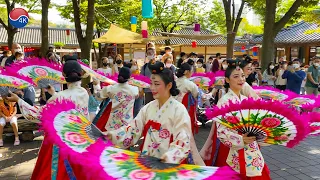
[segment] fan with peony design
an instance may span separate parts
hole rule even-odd
[[[190,79],[189,77],[189,80],[196,84],[198,87],[204,90],[206,90],[210,87],[212,86],[214,78],[214,74],[210,72],[208,73],[194,73]]]
[[[246,99],[239,104],[230,102],[230,104],[221,108],[216,108],[212,110],[207,110],[206,114],[208,118],[213,120],[225,126],[242,134],[250,133],[247,136],[255,136],[258,142],[292,147],[300,142],[309,132],[309,127],[308,122],[309,116],[302,114],[282,103],[277,101],[269,101]]]
[[[21,75],[15,76],[6,75],[6,71],[2,71],[0,75],[0,95],[8,95],[9,93],[9,91],[14,92],[19,89],[24,89],[30,86],[33,86],[34,84],[31,78],[25,77]]]
[[[21,75],[26,76],[32,79],[35,84],[40,88],[47,88],[49,84],[50,85],[58,84],[62,84],[66,83],[65,79],[62,74],[62,66],[58,64],[53,63],[49,63],[47,60],[43,59],[33,58],[23,62],[15,63],[8,67],[6,69],[7,72],[14,76],[17,73]]]
[[[281,91],[275,88],[268,87],[264,86],[254,86],[253,88],[257,94],[257,95],[263,99],[268,100],[284,101],[286,100],[297,96],[297,95],[289,91],[285,91],[281,92]]]
[[[160,159],[148,156],[143,156],[137,153],[112,147],[110,142],[105,139],[100,131],[84,116],[78,112],[79,109],[72,101],[62,99],[49,102],[41,112],[42,129],[44,130],[49,141],[60,147],[62,155],[69,157],[70,162],[78,164],[87,170],[88,179],[109,179],[126,180],[130,179],[135,180],[155,180],[159,179],[164,180],[179,179],[183,180],[202,179],[239,179],[238,174],[227,167],[203,167],[194,165],[176,164],[169,164],[161,162]]]
[[[319,108],[320,106],[320,97],[316,97],[311,95],[304,95],[306,96],[301,96],[289,99],[288,101],[287,99],[285,103],[293,106],[300,107],[302,110],[307,111],[311,111],[315,108]]]
[[[92,69],[87,65],[80,61],[78,61],[81,66],[82,69],[91,76],[97,78],[99,81],[107,83],[112,85],[117,83],[117,82],[103,75],[98,72],[97,72]]]
[[[214,85],[217,86],[223,86],[225,83],[225,71],[216,71],[218,72],[214,73]]]

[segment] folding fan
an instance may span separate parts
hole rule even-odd
[[[214,74],[212,73],[194,73],[191,78],[188,79],[193,82],[200,88],[206,90],[209,88],[207,87],[211,87],[213,83],[214,78]]]
[[[248,136],[255,136],[258,142],[292,147],[301,141],[309,132],[309,128],[308,124],[309,116],[302,114],[301,115],[295,110],[277,101],[268,101],[247,99],[238,104],[230,102],[230,104],[221,108],[216,108],[212,110],[208,110],[206,113],[207,117],[225,126],[242,134],[249,133]]]
[[[254,86],[253,88],[259,97],[260,96],[262,99],[269,100],[283,101],[285,100],[296,96],[298,96],[293,93],[289,91],[285,91],[281,92],[281,91],[275,88],[272,88],[264,86]]]
[[[110,144],[103,141],[103,136],[102,132],[87,119],[84,115],[80,113],[77,107],[71,100],[63,99],[57,99],[46,104],[42,109],[40,114],[41,124],[42,129],[46,132],[46,138],[53,143],[59,146],[62,150],[61,152],[65,153],[72,157],[72,156],[82,154],[89,151],[91,149],[92,154],[97,150],[105,147]],[[78,159],[79,159],[83,156],[79,156]],[[88,155],[91,157],[92,155]]]
[[[97,78],[99,81],[104,82],[105,82],[112,85],[117,83],[117,82],[109,78],[102,75],[95,71],[85,64],[83,62],[79,61],[78,61],[81,66],[82,69],[91,76]]]
[[[320,135],[320,113],[318,112],[308,112],[305,114],[308,114],[310,118],[310,124],[309,122],[310,130],[310,134],[308,135]]]
[[[131,75],[131,78],[128,80],[128,84],[142,88],[149,88],[151,83],[150,78],[147,77],[142,75]],[[113,79],[111,80],[117,81],[118,77],[118,74],[114,74],[113,76],[108,76],[108,78]]]
[[[6,71],[12,75],[14,75],[17,73],[31,78],[36,85],[40,88],[47,88],[51,83],[51,85],[56,84],[61,84],[66,83],[65,79],[62,74],[62,66],[58,64],[54,63],[49,63],[47,60],[43,59],[34,58],[32,59],[28,59],[28,61],[26,61],[19,63],[15,63],[10,66],[6,68]]]
[[[304,96],[296,97],[285,101],[287,102],[284,103],[289,104],[293,106],[297,106],[300,107],[304,110],[312,111],[315,108],[319,108],[320,106],[320,97],[310,96],[312,95],[306,95],[308,96]]]
[[[22,76],[23,75],[17,75],[17,77],[6,75],[5,71],[2,71],[0,75],[0,95],[8,95],[9,91],[14,92],[19,89],[23,89],[28,87],[34,85],[33,81],[30,78]]]
[[[216,71],[218,72],[214,73],[214,85],[217,86],[223,86],[225,83],[225,71]]]
[[[113,179],[122,180],[131,179],[135,180],[160,179],[164,180],[179,179],[232,179],[239,179],[238,174],[228,167],[204,167],[193,165],[179,165],[162,163],[159,159],[148,156],[141,156],[137,153],[132,152],[111,147],[109,142],[101,139],[102,133],[93,125],[80,113],[78,112],[75,104],[68,100],[61,99],[48,103],[43,109],[41,113],[42,127],[45,130],[46,136],[50,142],[56,144],[61,150],[62,155],[69,157],[70,162],[78,164],[88,171],[88,179]]]

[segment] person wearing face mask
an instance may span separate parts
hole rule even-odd
[[[278,64],[280,64],[276,72],[276,78],[277,76],[276,84],[276,88],[280,90],[285,90],[286,88],[287,80],[282,78],[283,73],[284,73],[287,68],[287,63],[284,61],[283,61]]]
[[[197,59],[197,63],[196,67],[197,65],[196,69],[196,73],[205,73],[205,68],[203,68],[203,59],[199,59],[198,61]]]
[[[169,58],[173,59],[172,50],[170,46],[166,46],[165,48],[165,52],[162,57],[161,61],[164,63],[164,61],[168,58]]]
[[[205,70],[206,68],[206,72],[211,72],[213,60],[213,57],[209,57],[208,61],[206,63],[206,67]]]
[[[176,73],[176,69],[174,65],[171,63],[173,62],[171,57],[167,57],[164,61],[165,67],[166,68],[170,69],[173,73],[174,75]]]
[[[15,55],[15,61],[17,61],[18,62],[23,60],[23,53],[21,52],[16,52]]]
[[[8,58],[7,59],[5,63],[5,66],[8,66],[13,63],[16,59],[15,53],[17,52],[21,52],[22,54],[22,49],[20,45],[21,44],[14,43],[12,46],[11,53],[12,51],[12,55]]]
[[[274,86],[275,84],[276,77],[275,74],[274,69],[275,67],[273,62],[271,62],[268,64],[268,68],[264,71],[263,76],[263,81],[267,83],[265,84],[268,86]]]
[[[132,64],[131,69],[131,73],[134,75],[140,74],[140,72],[138,64],[136,60],[134,58],[131,62]]]
[[[104,57],[102,59],[102,66],[100,69],[99,67],[97,71],[102,73],[106,76],[108,76],[112,75],[112,67],[111,69],[110,64],[108,58]]]
[[[149,68],[149,64],[155,63],[155,56],[156,52],[154,47],[149,47],[147,50],[147,55],[146,62],[142,67],[140,71],[140,74],[147,77],[151,77],[152,74],[150,69]],[[150,102],[154,100],[153,95],[150,89],[149,88],[145,88],[140,94],[140,99],[144,97],[144,104],[148,104]],[[144,96],[143,94],[142,92],[144,92]]]
[[[226,59],[222,61],[221,66],[221,70],[224,71],[226,70],[228,66],[227,61]]]
[[[282,76],[283,79],[287,79],[287,84],[286,89],[290,90],[291,91],[297,93],[295,94],[300,94],[301,85],[303,80],[305,79],[306,75],[306,73],[305,72],[301,70],[300,66],[301,66],[300,60],[298,59],[294,59],[292,62],[292,67],[288,67],[287,69]]]
[[[220,62],[219,64],[220,60],[222,64],[221,58],[221,54],[219,53],[216,54],[216,59],[214,59],[212,66],[212,67],[211,71],[215,73],[216,72],[220,70]]]
[[[307,94],[309,95],[313,95],[311,94],[318,96],[319,92],[318,89],[320,81],[320,57],[316,56],[314,57],[313,58],[313,65],[308,68],[307,77],[307,81],[305,86]]]
[[[112,71],[112,75],[120,73],[119,72],[120,68],[124,67],[123,66],[123,62],[122,57],[119,53],[116,57],[116,61],[114,62],[117,63],[113,66]]]

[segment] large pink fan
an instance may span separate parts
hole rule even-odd
[[[185,180],[200,179],[215,179],[219,180],[230,179],[239,179],[238,174],[227,167],[203,167],[194,165],[172,164],[163,163],[157,158],[146,156],[141,156],[137,153],[112,147],[105,139],[103,142],[103,134],[88,120],[82,114],[78,112],[74,103],[68,100],[61,99],[51,102],[45,106],[41,113],[42,128],[45,130],[48,140],[59,146],[64,156],[67,156],[72,163],[77,163],[86,169],[88,175],[87,179],[104,179],[108,180],[112,179],[123,180],[129,179],[136,180],[140,179],[149,180],[166,179],[164,180],[177,179]]]
[[[320,97],[317,97],[313,95],[303,95],[305,96],[300,96],[296,97],[286,100],[285,104],[291,104],[289,105],[300,107],[305,111],[311,111],[315,108],[319,108],[320,106]]]
[[[33,58],[29,58],[31,59],[26,59],[26,61],[13,63],[11,66],[7,67],[6,68],[7,73],[12,74],[10,75],[15,76],[17,73],[21,75],[26,76],[32,79],[35,84],[40,88],[47,88],[49,84],[53,85],[54,84],[61,84],[66,83],[64,76],[62,74],[62,67],[60,64],[54,63],[50,63],[45,59]]]
[[[288,106],[277,101],[269,101],[246,99],[239,104],[230,102],[230,104],[221,108],[215,108],[212,110],[207,110],[206,114],[208,118],[213,120],[231,129],[243,134],[249,133],[249,136],[255,136],[258,142],[292,147],[300,142],[309,133],[308,122],[309,116],[302,114],[300,115],[295,109],[288,107]]]
[[[195,83],[199,88],[206,90],[210,87],[211,87],[214,82],[214,77],[215,77],[213,73],[209,72],[210,73],[194,73],[190,79],[189,77],[190,81],[191,81]]]
[[[214,73],[214,85],[217,86],[223,86],[225,83],[225,71],[220,71],[222,70],[218,71]]]
[[[264,86],[254,86],[253,88],[259,97],[260,96],[262,99],[269,100],[284,101],[288,99],[292,99],[293,98],[298,96],[294,93],[287,90],[285,91],[281,91],[275,88],[268,87]]]
[[[4,70],[2,70],[0,76],[0,94],[3,95],[8,95],[9,91],[15,92],[17,90],[26,88],[30,86],[34,86],[35,85],[32,80],[31,78],[26,77],[22,75],[17,74],[14,76],[12,76]]]
[[[142,88],[149,88],[151,83],[150,78],[147,77],[142,75],[131,75],[131,77],[128,81],[128,84]],[[118,74],[116,74],[112,76],[109,76],[109,78],[115,81],[117,81],[118,77]]]

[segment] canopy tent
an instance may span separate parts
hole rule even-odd
[[[223,36],[220,34],[207,34],[195,35],[183,34],[173,33],[161,32],[157,32],[164,36],[180,38],[190,39],[197,40],[204,40],[213,39]]]
[[[98,43],[107,43],[126,44],[133,44],[137,43],[138,44],[147,42],[152,41],[158,41],[163,40],[172,39],[172,37],[158,36],[150,36],[147,38],[142,38],[142,35],[125,29],[119,27],[113,24],[112,23],[109,29],[106,34],[105,34],[101,37],[93,40],[93,42]]]

